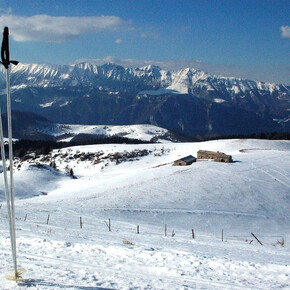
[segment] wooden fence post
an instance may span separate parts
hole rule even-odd
[[[82,229],[83,224],[82,219],[82,217],[80,217],[80,228]]]
[[[139,225],[137,225],[137,234],[141,233],[140,232],[139,229]]]
[[[261,241],[251,232],[252,236],[258,241],[260,245],[263,245]]]
[[[111,219],[109,219],[109,223],[106,222],[108,221],[104,221],[107,226],[110,232],[111,230]]]
[[[167,236],[167,224],[165,224],[165,236]]]
[[[193,240],[195,237],[194,233],[194,229],[192,229],[192,236]]]
[[[27,218],[27,214],[26,213],[24,220],[25,222]]]
[[[47,225],[49,223],[50,215],[49,213],[47,219]]]

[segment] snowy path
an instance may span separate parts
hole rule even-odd
[[[228,241],[223,243],[216,238],[201,236],[193,240],[183,232],[174,238],[144,233],[139,235],[131,232],[120,233],[119,229],[110,233],[108,232],[99,233],[98,237],[92,236],[93,232],[91,229],[65,229],[48,225],[34,225],[34,233],[27,231],[19,231],[23,234],[18,240],[19,259],[28,272],[24,274],[25,278],[19,286],[39,287],[42,289],[57,288],[90,289],[85,287],[115,288],[158,289],[184,289],[196,287],[210,289],[222,288],[227,289],[241,289],[245,287],[253,289],[266,289],[286,286],[290,273],[290,267],[286,266],[290,256],[286,249],[280,247],[266,246],[262,247],[257,244],[250,245],[244,241]],[[2,245],[9,248],[8,232],[2,232],[0,241]],[[124,245],[122,239],[125,235],[135,245]],[[2,258],[10,254],[9,251],[1,251]],[[280,256],[279,262],[273,258],[278,252]],[[5,265],[3,269],[8,269],[9,265]],[[28,229],[31,229],[31,225],[27,224]],[[268,262],[274,259],[276,263]],[[74,281],[73,285],[68,281]]]

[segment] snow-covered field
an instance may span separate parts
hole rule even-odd
[[[32,166],[29,159],[15,171],[17,247],[19,267],[26,269],[22,280],[17,284],[4,278],[12,266],[6,205],[3,193],[3,178],[0,179],[0,248],[0,262],[1,268],[0,289],[227,289],[269,289],[290,287],[289,218],[290,193],[289,189],[290,141],[242,140],[220,140],[200,143],[175,143],[130,145],[94,145],[62,149],[53,153],[48,159],[40,158],[34,161],[48,164],[54,160],[57,170],[47,166]],[[172,161],[191,154],[195,156],[199,149],[221,151],[232,155],[235,162],[230,164],[202,161],[183,167],[172,166]],[[71,168],[77,178],[73,178],[66,173]],[[264,246],[257,242],[251,233],[255,234]],[[168,232],[165,237],[165,224]],[[108,227],[110,218],[111,232]],[[80,217],[83,223],[80,229]],[[137,225],[140,231],[137,235]]]
[[[60,124],[50,124],[38,131],[40,132],[51,135],[56,137],[60,137],[60,141],[68,142],[72,140],[73,137],[79,134],[97,135],[102,136],[108,137],[117,136],[125,137],[129,139],[139,139],[145,141],[150,141],[153,137],[157,138],[160,142],[164,141],[164,135],[168,134],[168,130],[163,128],[148,124],[126,125],[90,125],[82,125]],[[68,137],[64,135],[67,134],[72,135]]]

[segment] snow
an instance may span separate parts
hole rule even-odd
[[[187,89],[185,93],[185,91],[184,88],[182,88],[174,86],[169,86],[171,87],[154,90],[146,90],[138,92],[138,96],[143,96],[150,95],[155,96],[169,94],[187,94]]]
[[[175,72],[172,75],[172,81],[171,85],[166,88],[169,89],[174,90],[182,94],[187,94],[190,86],[190,80],[189,76],[190,72],[191,72],[189,68],[186,68],[186,69]]]
[[[61,107],[66,106],[72,102],[67,101],[65,102],[64,103],[59,105]]]
[[[239,86],[235,85],[234,84],[232,88],[235,94],[239,94],[241,92]]]
[[[57,168],[31,166],[31,160],[24,161],[20,168],[15,170],[17,244],[19,266],[26,269],[22,280],[17,284],[4,278],[12,264],[6,206],[1,190],[0,227],[0,261],[2,269],[0,283],[0,289],[215,289],[261,289],[290,288],[289,245],[289,203],[289,169],[290,141],[242,140],[237,139],[194,143],[172,143],[135,145],[117,144],[80,146],[55,150],[52,155],[56,162]],[[190,154],[195,156],[199,149],[221,151],[232,155],[235,162],[230,164],[204,161],[200,161],[184,167],[172,166],[173,161]],[[148,150],[148,154],[116,163],[114,159],[105,158],[118,153],[143,151]],[[83,153],[100,153],[100,163],[70,157]],[[73,168],[77,179],[71,178],[66,172],[66,167]],[[252,236],[251,231],[262,241],[263,247]],[[110,232],[107,226],[110,218],[112,227]],[[140,234],[136,233],[136,225],[140,225]],[[222,228],[224,233],[224,241],[220,240]],[[79,227],[82,216],[83,228]],[[165,223],[167,227],[167,236],[165,236]],[[195,239],[191,237],[194,228]],[[48,214],[50,218],[47,225]]]
[[[28,86],[24,84],[20,84],[22,85],[17,85],[11,86],[10,90],[11,88],[11,91],[15,91],[26,88]]]
[[[70,74],[66,73],[61,75],[60,76],[61,79],[66,79],[70,78]]]
[[[55,103],[53,102],[49,102],[47,103],[38,105],[44,108],[45,107],[49,107],[53,105]]]
[[[281,119],[273,119],[273,121],[275,121],[279,123],[286,123],[290,121],[290,118],[285,118]],[[289,112],[289,109],[288,110]]]
[[[99,135],[108,137],[113,136],[120,136],[125,137],[131,139],[137,139],[145,141],[150,141],[154,137],[159,137],[161,143],[165,141],[162,139],[163,135],[168,133],[168,130],[163,128],[152,125],[147,124],[133,125],[124,125],[120,126],[114,125],[80,125],[62,124],[58,124],[52,128],[51,127],[43,128],[41,132],[55,136],[59,136],[65,134],[70,134],[74,135],[83,134]],[[74,137],[71,137],[60,140],[61,141],[69,141]]]
[[[143,67],[134,69],[126,68],[113,64],[108,64],[100,66],[88,63],[78,63],[80,64],[62,65],[34,64],[20,64],[12,68],[12,73],[16,76],[12,90],[24,89],[26,87],[56,87],[60,89],[64,87],[74,87],[83,84],[95,84],[99,89],[108,92],[116,93],[114,89],[106,87],[105,89],[99,84],[95,83],[96,79],[110,78],[110,82],[119,81],[126,82],[128,87],[132,89],[137,84],[143,83],[144,87],[151,88],[146,91],[139,92],[138,97],[146,97],[146,95],[152,95],[156,96],[166,94],[189,94],[194,95],[194,91],[206,90],[223,94],[227,93],[236,99],[237,97],[242,99],[249,94],[259,94],[264,95],[269,94],[272,98],[283,100],[289,98],[289,90],[286,85],[246,80],[238,78],[217,76],[192,68],[186,68],[174,71],[163,70],[157,66],[150,65]],[[1,90],[0,94],[4,94]]]
[[[50,167],[46,166],[38,168],[38,167],[34,165],[30,165],[30,166],[26,164],[23,169],[15,172],[15,177],[18,181],[16,187],[17,185],[17,198],[21,199],[26,198],[30,198],[28,197],[42,195],[50,191],[54,190],[63,184],[69,177],[63,173],[54,170]],[[4,188],[4,184],[2,178],[0,181],[1,188]],[[1,198],[3,202],[3,195],[2,193]]]
[[[219,103],[223,103],[227,101],[225,100],[220,98],[216,98],[215,97],[214,102]]]

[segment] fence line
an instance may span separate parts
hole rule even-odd
[[[283,236],[266,236],[262,235],[263,239],[270,238],[275,238],[275,240],[271,242],[262,242],[254,233],[249,230],[249,237],[242,236],[232,235],[225,235],[224,229],[221,229],[221,238],[220,238],[222,242],[233,241],[244,241],[250,245],[254,240],[250,238],[250,234],[261,246],[266,245],[274,245],[273,242],[277,245],[285,246],[284,245],[285,242]],[[17,218],[17,220],[22,220],[26,223],[46,226],[53,226],[53,220],[60,220],[58,219],[54,219],[51,214],[44,216],[43,221],[32,220],[32,218],[28,218],[28,214],[25,214],[25,218]],[[193,229],[188,229],[188,238],[191,239],[197,240],[199,237],[212,239],[213,237],[217,240],[219,239],[217,233],[212,234],[208,233],[201,232],[196,235],[197,231]],[[137,232],[136,229],[136,222],[134,228],[132,227],[133,223],[125,222],[130,225],[129,230],[132,228],[132,235],[135,231],[136,234],[140,235],[145,234],[158,235],[162,236],[162,225],[160,225],[160,234],[155,230],[154,232],[143,230],[147,227],[143,227],[142,234],[141,234],[140,229],[140,225],[137,225]],[[87,223],[86,222],[87,226],[83,226],[85,221],[81,215],[79,218],[79,230],[83,230],[87,228],[95,227],[96,223]],[[168,235],[168,226],[169,225],[165,224],[163,230],[164,230],[163,235],[168,238],[172,237],[181,237],[178,234],[178,228],[176,233],[174,229],[173,229],[171,234]],[[110,232],[112,232],[112,223],[111,219],[108,219],[108,223],[105,219],[102,222],[104,222]],[[122,229],[119,223],[125,223],[121,221],[116,221],[114,227],[119,233]],[[182,238],[184,238],[184,233],[187,231],[182,227]],[[59,225],[55,225],[56,228],[63,228]],[[73,226],[70,228],[75,230],[78,228]],[[98,218],[100,222],[97,224],[101,224],[101,218]],[[155,229],[159,227],[158,225],[154,225]],[[68,224],[73,225],[74,223],[71,222]],[[4,216],[5,220],[9,217]],[[75,220],[75,224],[77,225],[77,220]],[[68,225],[64,228],[67,229]],[[72,221],[72,219],[69,220]]]

